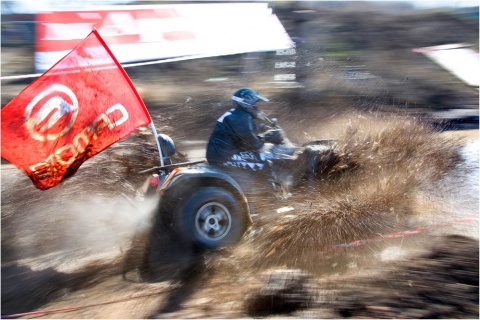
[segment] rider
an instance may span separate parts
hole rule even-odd
[[[266,120],[265,115],[257,108],[257,102],[262,101],[268,102],[269,100],[250,88],[243,88],[236,91],[231,98],[234,108],[223,114],[216,122],[213,132],[210,137],[207,147],[206,157],[209,163],[230,168],[237,168],[255,171],[261,171],[265,169],[267,165],[267,161],[260,151],[265,142],[280,143],[280,137],[276,136],[261,136],[257,134],[257,128],[254,119]]]

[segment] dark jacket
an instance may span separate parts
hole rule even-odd
[[[256,134],[256,127],[253,121],[252,115],[246,111],[239,108],[235,108],[228,111],[219,118],[216,123],[213,131],[208,142],[206,156],[209,163],[215,164],[222,163],[231,159],[232,155],[244,151],[257,151],[262,147],[264,143]]]

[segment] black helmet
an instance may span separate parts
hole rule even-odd
[[[254,116],[256,116],[257,110],[256,103],[261,100],[262,101],[269,101],[268,99],[262,96],[254,90],[247,88],[243,88],[238,90],[233,94],[231,98],[233,102],[235,107],[239,107],[249,112]]]

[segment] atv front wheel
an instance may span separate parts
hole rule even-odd
[[[194,246],[201,248],[215,248],[235,244],[240,241],[248,226],[248,220],[246,214],[243,213],[240,205],[232,194],[223,188],[213,187],[209,187],[201,189],[195,193],[180,206],[176,211],[175,218],[178,230],[182,233],[185,238],[191,241]]]

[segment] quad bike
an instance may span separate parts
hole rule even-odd
[[[297,147],[287,139],[275,119],[271,120],[267,118],[268,122],[267,130],[260,136],[266,143],[260,154],[271,166],[273,176],[269,175],[259,179],[259,175],[250,175],[243,173],[229,171],[201,161],[187,162],[173,164],[170,158],[175,152],[173,141],[167,136],[161,134],[157,136],[161,151],[162,165],[154,168],[141,171],[140,173],[153,173],[146,181],[144,194],[148,198],[154,197],[158,203],[149,237],[145,264],[153,264],[160,254],[156,248],[162,246],[162,237],[169,233],[189,248],[208,249],[233,245],[240,241],[246,231],[252,223],[247,191],[254,190],[253,183],[262,188],[269,188],[273,185],[291,188],[306,180],[315,180],[336,163],[334,140],[316,140]]]
[[[145,197],[158,197],[159,203],[157,216],[178,231],[195,246],[206,248],[213,248],[233,244],[239,241],[251,222],[250,213],[247,197],[255,178],[256,186],[272,183],[285,188],[293,188],[303,181],[319,179],[338,162],[335,150],[335,141],[331,139],[316,140],[297,146],[291,143],[275,119],[271,120],[265,117],[269,124],[264,133],[259,135],[266,143],[259,153],[271,166],[272,175],[250,175],[241,171],[234,172],[200,161],[187,162],[172,164],[170,158],[175,152],[173,141],[167,136],[162,134],[158,136],[165,165],[141,171],[140,173],[154,173],[147,179]]]

